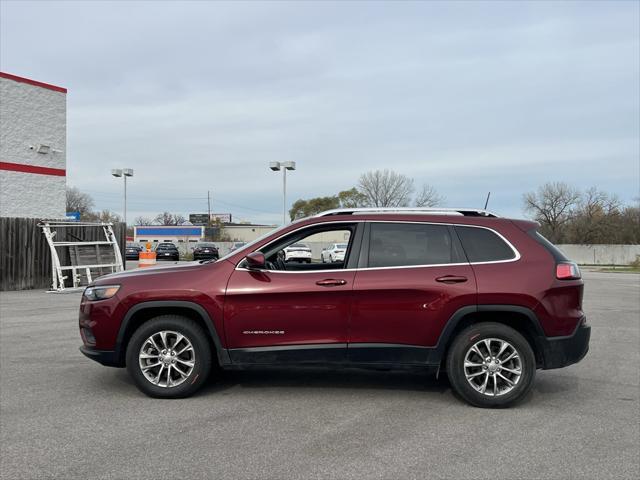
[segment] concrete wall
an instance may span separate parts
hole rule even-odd
[[[564,252],[567,257],[579,264],[596,265],[628,265],[635,261],[637,257],[640,257],[640,245],[590,245],[567,244],[556,246]]]
[[[329,246],[333,243],[341,243],[339,242],[304,242],[312,251],[312,258],[319,261],[321,252],[324,248]],[[221,257],[225,255],[230,252],[231,247],[233,246],[233,242],[213,242],[218,248]]]
[[[640,245],[557,245],[565,254],[570,259],[580,264],[599,265],[628,265],[636,260],[636,256],[640,256]],[[304,242],[312,249],[312,255],[314,259],[320,259],[320,253],[322,249],[335,242]],[[227,255],[233,243],[228,242],[214,242],[218,246],[221,256]]]
[[[60,87],[56,87],[6,74],[0,74],[0,217],[53,218],[64,218],[66,206],[66,90]],[[52,149],[46,155],[29,148],[39,144],[46,145]]]

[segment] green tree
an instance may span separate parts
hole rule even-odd
[[[317,214],[323,211],[332,209],[339,208],[340,204],[337,196],[328,196],[326,197],[317,197],[306,200],[300,199],[293,203],[289,212],[291,221],[293,220],[310,216]]]
[[[365,207],[369,206],[367,198],[364,194],[360,192],[356,187],[350,188],[352,189],[342,191],[338,193],[338,198],[339,204],[341,208],[352,208]]]

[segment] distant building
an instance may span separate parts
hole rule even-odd
[[[65,219],[66,209],[66,88],[52,85],[6,73],[0,72],[0,217],[11,217]]]
[[[266,225],[244,224],[223,224],[223,232],[224,236],[235,242],[250,242],[267,233],[277,228],[277,225]]]

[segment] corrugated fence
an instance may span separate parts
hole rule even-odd
[[[39,220],[27,218],[0,218],[0,290],[47,289],[51,287],[52,273],[51,256],[49,247],[40,227],[38,227]],[[72,227],[58,230],[56,241],[81,241],[104,240],[102,229],[94,228]],[[123,222],[112,226],[123,255],[125,242],[125,227]],[[58,251],[62,265],[69,264],[68,252],[62,247]]]

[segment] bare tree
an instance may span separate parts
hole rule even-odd
[[[185,217],[179,214],[173,214],[169,212],[164,212],[157,215],[154,220],[154,224],[165,225],[179,225],[185,222]]]
[[[368,172],[362,175],[359,180],[358,186],[358,190],[366,197],[368,205],[374,207],[405,207],[409,205],[414,188],[412,179],[404,175],[386,169]]]
[[[561,228],[565,224],[572,218],[573,210],[580,200],[580,193],[573,187],[563,182],[549,182],[538,188],[537,191],[524,194],[523,198],[525,211],[529,213],[541,224],[541,228],[544,234],[553,242],[559,242],[561,239]]]
[[[425,184],[417,195],[414,203],[416,207],[434,207],[441,206],[445,203],[445,198],[439,194],[435,188],[427,184]]]
[[[81,192],[77,187],[66,187],[66,210],[69,212],[80,212],[81,218],[86,219],[85,217],[90,214],[94,205],[94,202],[92,198],[89,194]]]
[[[147,217],[141,216],[139,216],[134,219],[135,225],[142,226],[146,226],[153,225],[153,220]]]
[[[595,187],[591,187],[584,192],[574,212],[573,218],[566,228],[571,242],[591,244],[598,243],[605,243],[622,230],[619,225],[622,205],[618,197],[599,190]]]
[[[108,223],[118,223],[123,221],[121,217],[117,214],[107,209],[105,209],[99,212],[94,212],[90,214],[91,220],[96,221]]]

